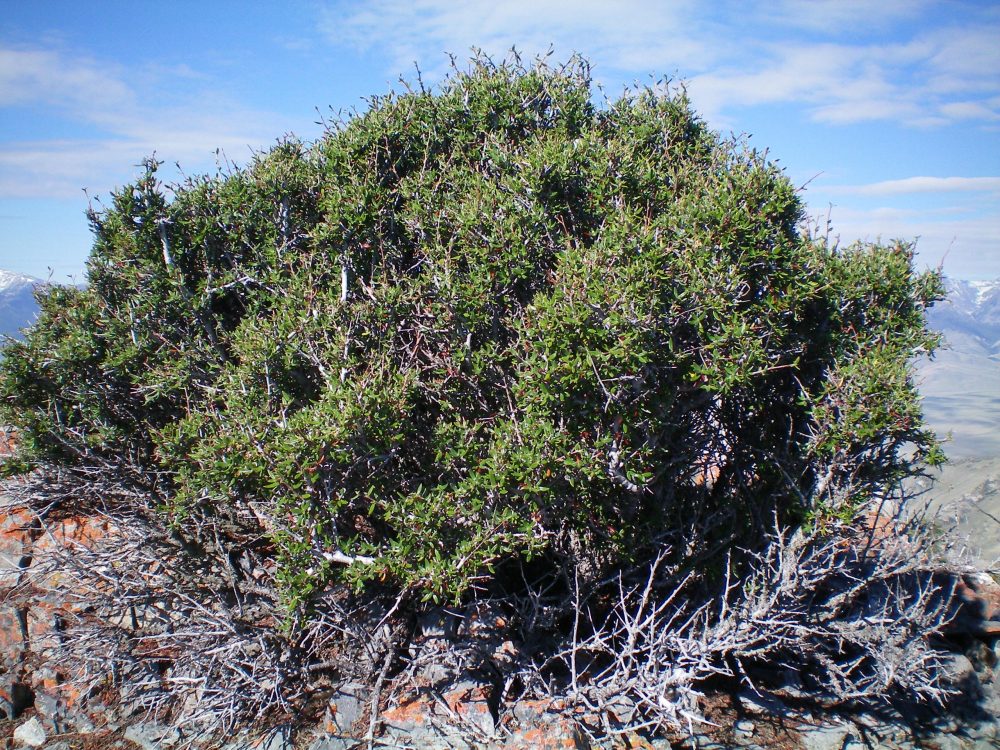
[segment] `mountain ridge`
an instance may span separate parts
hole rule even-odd
[[[946,283],[947,297],[931,308],[928,316],[931,327],[944,332],[946,336],[946,344],[954,348],[970,348],[992,357],[1000,355],[1000,280],[988,281],[968,281],[947,279]]]
[[[40,280],[23,274],[0,269],[0,336],[19,337],[21,329],[31,324],[38,310],[37,304],[34,298],[34,290],[37,285],[45,283]]]

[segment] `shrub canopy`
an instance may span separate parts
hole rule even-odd
[[[646,89],[597,106],[583,61],[556,68],[479,60],[438,87],[373,98],[367,111],[335,124],[314,145],[286,139],[242,168],[164,188],[154,163],[90,217],[95,237],[85,290],[52,286],[40,296],[42,313],[23,341],[7,343],[0,373],[5,419],[21,429],[22,461],[111,478],[156,503],[179,532],[210,522],[239,538],[262,529],[273,548],[287,601],[293,609],[338,579],[363,587],[376,581],[429,598],[458,598],[494,584],[513,563],[548,564],[594,581],[659,549],[708,568],[729,549],[753,547],[777,521],[821,530],[939,455],[935,438],[923,427],[908,360],[936,344],[924,325],[924,308],[942,293],[937,274],[914,274],[909,244],[840,247],[801,230],[803,211],[795,186],[765,155],[713,133],[693,114],[683,93]]]

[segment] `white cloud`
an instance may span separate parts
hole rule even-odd
[[[971,101],[944,103],[940,108],[941,114],[949,120],[967,120],[1000,121],[1000,107],[995,101],[990,103]]]
[[[596,77],[625,79],[648,74],[675,74],[688,79],[695,105],[717,126],[728,121],[733,108],[778,103],[801,104],[814,120],[833,124],[893,120],[923,128],[961,121],[989,123],[1000,119],[996,98],[1000,93],[1000,26],[989,10],[963,4],[949,25],[905,36],[909,23],[929,15],[935,6],[925,0],[787,0],[776,2],[703,4],[689,1],[646,3],[637,0],[609,3],[604,0],[512,0],[502,3],[473,0],[374,0],[361,7],[339,2],[325,7],[320,29],[332,43],[381,52],[390,59],[391,73],[410,70],[414,60],[431,67],[431,80],[445,73],[443,51],[464,55],[473,44],[494,55],[503,55],[513,44],[530,56],[553,45],[560,56],[579,50],[594,63]]]
[[[824,191],[834,193],[848,193],[860,195],[879,196],[921,193],[944,193],[981,191],[1000,192],[1000,177],[941,177],[916,176],[908,178],[878,182],[866,185],[850,186],[826,186]]]
[[[273,114],[249,110],[212,91],[190,86],[203,78],[188,66],[137,69],[129,73],[86,57],[72,55],[56,49],[0,48],[0,111],[8,118],[33,116],[32,107],[59,113],[79,130],[82,124],[94,134],[89,138],[9,140],[0,145],[0,198],[54,198],[79,197],[84,188],[97,195],[134,178],[137,163],[154,153],[168,165],[179,162],[192,172],[211,168],[216,148],[221,148],[235,161],[246,161],[252,146],[265,146],[285,125]]]
[[[594,63],[644,74],[687,69],[714,59],[718,51],[694,33],[691,24],[697,4],[694,0],[677,0],[652,4],[638,0],[622,0],[612,3],[605,0],[510,0],[501,3],[478,0],[373,0],[361,6],[330,4],[321,15],[320,30],[332,43],[365,50],[376,49],[388,58],[390,73],[406,72],[416,60],[431,77],[445,73],[444,53],[465,57],[474,46],[493,56],[503,56],[514,46],[529,58],[554,47],[562,58],[574,51],[585,53]]]
[[[771,4],[763,3],[761,11],[770,21],[789,26],[827,33],[847,32],[856,37],[859,32],[859,20],[863,19],[865,31],[881,28],[919,14],[928,4],[927,0],[881,0],[877,4],[867,0],[782,0]]]
[[[935,31],[927,36],[933,48],[933,52],[927,63],[928,69],[936,75],[941,76],[950,90],[998,90],[997,76],[1000,71],[1000,46],[997,42],[1000,30],[995,23],[984,27],[972,26],[951,28]]]
[[[988,123],[1000,119],[997,96],[1000,92],[1000,58],[983,44],[984,29],[955,29],[946,34],[937,32],[896,44],[790,43],[771,44],[750,66],[740,64],[694,76],[690,85],[695,96],[703,96],[708,112],[739,106],[781,102],[802,104],[813,120],[835,124],[891,120],[919,127],[943,125],[960,120]],[[974,64],[960,62],[954,51],[968,45]],[[1000,26],[985,31],[987,37],[1000,38]],[[968,93],[978,93],[982,98],[969,100]]]
[[[102,108],[119,108],[134,104],[134,93],[124,83],[94,60],[87,58],[67,59],[51,49],[0,48],[0,107],[40,103],[80,111],[98,112]]]
[[[850,105],[860,108],[877,101],[882,107],[891,88],[877,73],[869,72],[855,77],[851,85],[845,88],[845,77],[851,69],[860,65],[862,57],[858,51],[834,44],[798,45],[770,45],[758,59],[756,69],[748,70],[742,66],[733,66],[694,76],[690,81],[689,88],[697,106],[710,114],[721,113],[734,106],[747,106],[797,101],[831,113],[833,107]],[[832,113],[822,119],[834,119]]]
[[[945,207],[939,210],[928,211],[880,206],[872,208],[842,207],[836,205],[828,211],[835,235],[843,246],[857,241],[870,242],[885,242],[897,239],[906,241],[915,240],[919,266],[942,267],[947,274],[957,278],[1000,278],[1000,216],[995,209],[981,214],[974,214],[956,207]],[[825,224],[827,209],[820,213],[819,226]]]

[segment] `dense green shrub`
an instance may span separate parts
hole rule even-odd
[[[5,419],[22,430],[22,459],[113,479],[146,495],[180,534],[210,522],[240,538],[262,528],[274,550],[287,604],[295,609],[332,582],[379,583],[427,598],[461,598],[526,560],[593,580],[667,547],[676,561],[711,565],[728,549],[753,547],[777,521],[822,530],[938,455],[937,443],[923,425],[908,366],[911,356],[936,344],[924,326],[924,308],[942,293],[937,274],[916,275],[909,245],[838,247],[801,231],[802,209],[795,187],[765,155],[714,134],[693,114],[684,95],[645,89],[596,106],[586,65],[578,60],[561,69],[480,60],[433,91],[420,89],[373,99],[367,111],[333,127],[314,145],[285,140],[245,168],[164,188],[153,163],[91,218],[95,237],[85,290],[51,288],[41,296],[42,314],[22,342],[8,343],[0,370]]]

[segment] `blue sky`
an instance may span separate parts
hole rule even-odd
[[[192,174],[215,170],[218,150],[237,164],[289,132],[309,141],[321,134],[318,111],[364,109],[364,96],[385,92],[419,65],[425,82],[438,81],[448,70],[448,52],[464,59],[473,46],[500,57],[514,44],[525,58],[552,48],[557,60],[578,51],[592,61],[594,77],[612,99],[627,83],[683,78],[697,110],[720,132],[750,133],[752,146],[768,149],[803,192],[810,214],[825,222],[828,215],[841,241],[918,238],[919,261],[959,278],[999,278],[1000,269],[1000,3],[908,0],[768,0],[760,2],[677,0],[662,2],[595,0],[373,0],[363,3],[293,0],[279,3],[172,0],[168,2],[104,0],[95,3],[7,1],[0,22],[0,268],[58,281],[81,279],[91,240],[84,214],[88,201],[134,179],[140,160],[151,154]]]

